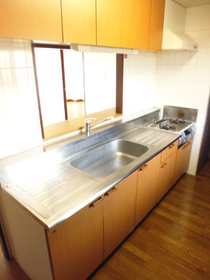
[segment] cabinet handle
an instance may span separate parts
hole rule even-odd
[[[89,207],[92,208],[93,207],[94,208],[95,207],[103,201],[103,198],[101,197],[100,196],[97,200],[92,203],[91,203]]]
[[[139,171],[144,171],[148,166],[149,165],[145,164],[143,166],[139,168]]]
[[[109,196],[118,189],[116,187],[115,188],[114,186],[112,189],[105,193],[105,196]]]
[[[171,144],[169,147],[169,149],[172,149],[173,148],[175,144]]]
[[[183,149],[186,149],[190,144],[190,142],[187,142],[183,147]]]
[[[167,163],[164,163],[161,167],[161,168],[165,168],[167,165]]]

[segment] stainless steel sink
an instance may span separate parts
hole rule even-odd
[[[80,156],[71,162],[71,165],[80,170],[86,173],[95,177],[103,177],[108,176],[116,172],[126,166],[149,150],[150,149],[146,146],[132,142],[120,139],[119,140],[115,140],[92,150]]]

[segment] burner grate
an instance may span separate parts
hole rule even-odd
[[[185,122],[185,120],[181,119],[171,118],[169,119],[170,123],[180,124],[184,124]]]
[[[161,129],[168,130],[174,130],[175,131],[176,130],[176,126],[172,124],[159,124],[159,128]]]

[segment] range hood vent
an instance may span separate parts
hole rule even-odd
[[[197,51],[198,49],[198,43],[193,40],[189,35],[185,34],[184,33],[186,14],[186,8],[171,0],[166,0],[165,7],[164,23],[163,34],[162,50],[178,50],[193,51]]]
[[[174,32],[170,30],[164,30],[164,33],[162,46],[162,50],[178,50],[193,51],[197,51],[198,49],[198,43],[194,41],[191,37],[183,33]]]

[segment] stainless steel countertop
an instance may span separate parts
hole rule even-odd
[[[7,179],[1,181],[6,182],[2,187],[0,191],[5,191],[17,200],[28,211],[46,228],[51,229],[73,215],[81,209],[88,205],[126,177],[142,165],[152,158],[177,139],[179,138],[179,134],[156,130],[151,128],[133,127],[128,132],[129,124],[128,127],[120,134],[112,133],[104,142],[100,140],[96,144],[80,150],[73,146],[69,147],[68,145],[56,152],[48,152],[48,156],[33,158],[8,167],[4,170]],[[118,138],[142,144],[148,146],[149,150],[145,154],[138,158],[121,170],[109,176],[101,178],[96,178],[88,175],[73,167],[70,163],[76,157],[102,144]],[[75,149],[75,153],[68,152],[69,149]],[[87,141],[92,141],[89,137]]]

